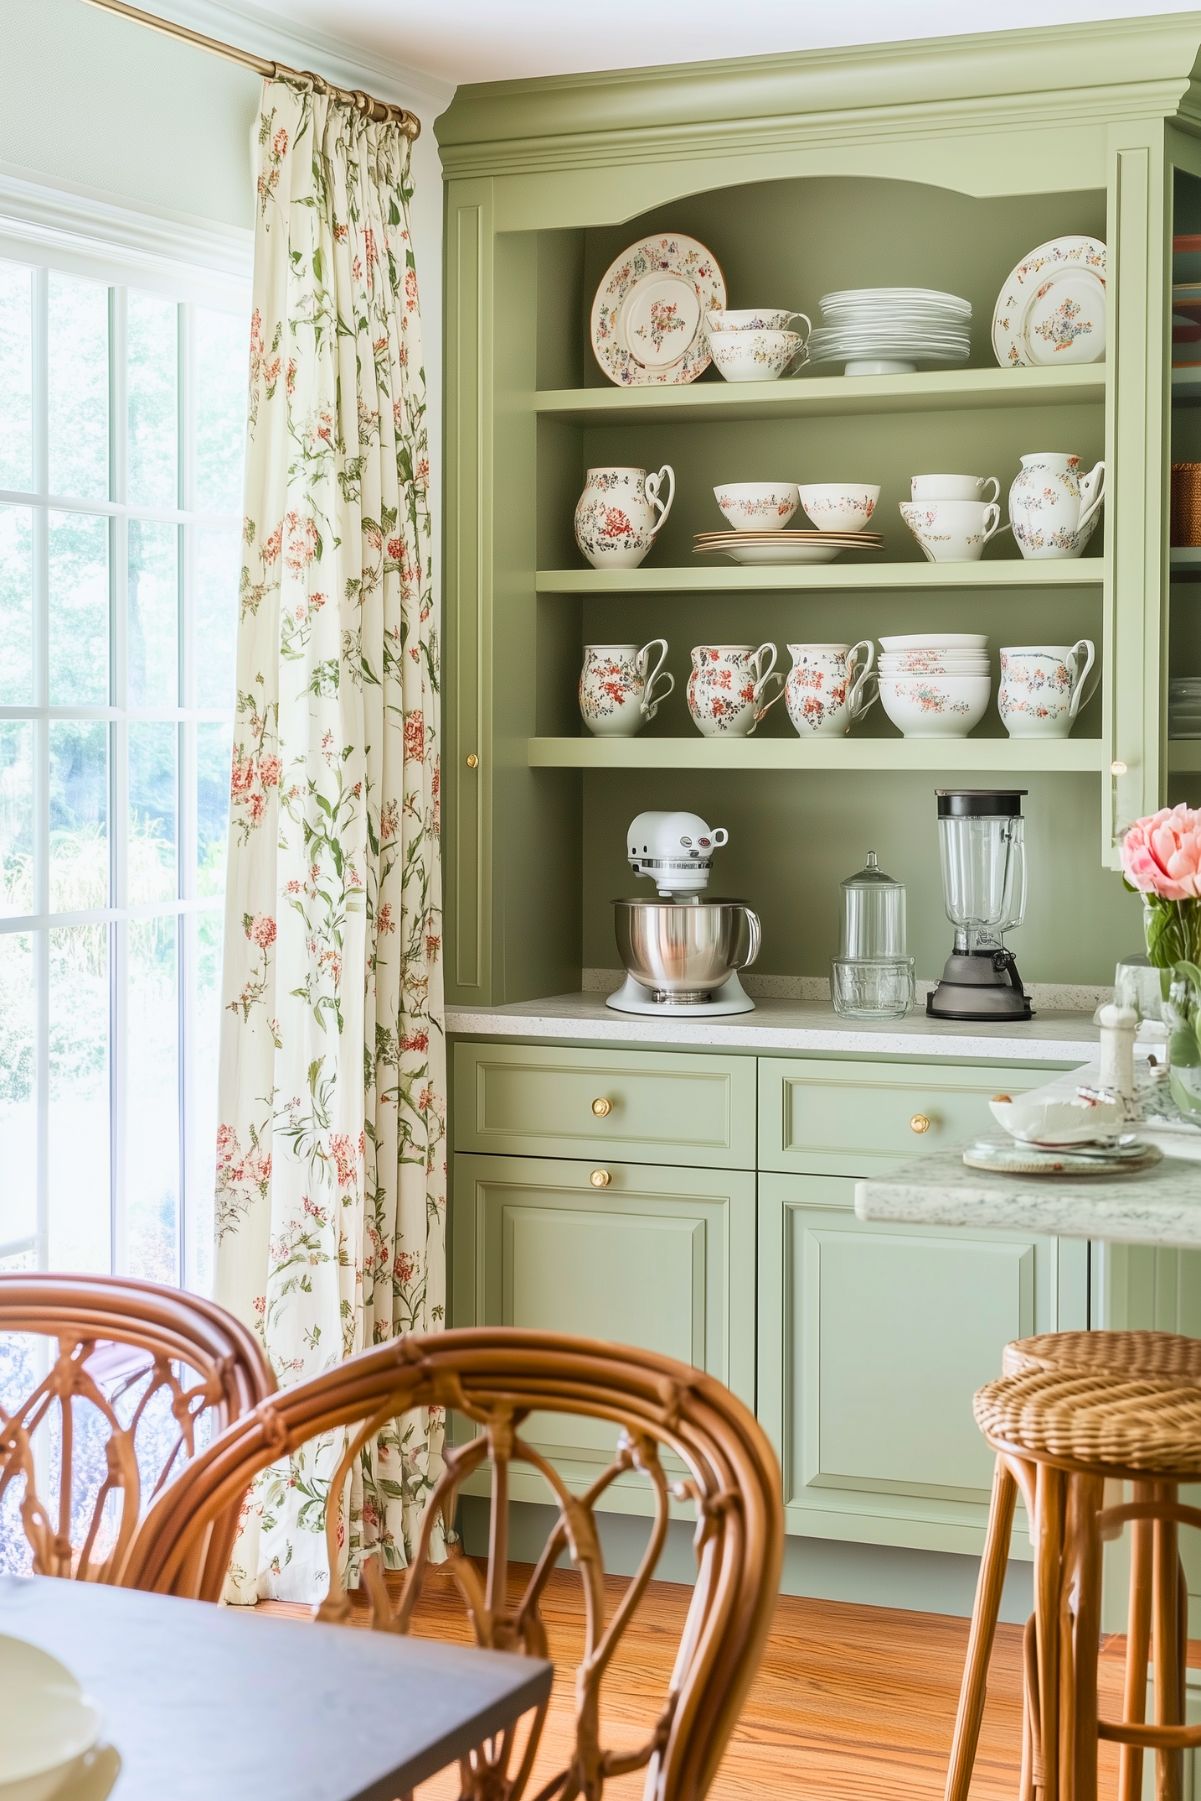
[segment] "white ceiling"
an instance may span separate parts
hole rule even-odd
[[[374,55],[452,83],[555,74],[819,48],[1194,10],[1197,0],[1006,0],[1004,5],[974,0],[857,0],[853,6],[822,0],[532,0],[253,0],[252,11],[279,14],[297,31],[315,30],[367,58]],[[238,11],[238,0],[225,0],[231,12]]]

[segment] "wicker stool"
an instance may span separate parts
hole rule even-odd
[[[1046,1333],[1006,1345],[1002,1366],[1007,1377],[1027,1372],[1076,1370],[1102,1381],[1141,1377],[1201,1384],[1201,1340],[1151,1330]],[[967,1801],[984,1706],[988,1665],[998,1619],[1018,1489],[1016,1477],[1005,1457],[998,1454],[985,1544],[970,1629],[945,1791],[946,1801]],[[1131,1521],[1131,1577],[1124,1693],[1124,1719],[1132,1724],[1144,1720],[1151,1630],[1151,1597],[1156,1586],[1154,1524],[1147,1516]],[[1036,1747],[1033,1720],[1037,1710],[1037,1665],[1033,1617],[1027,1628],[1025,1666],[1027,1702],[1023,1741],[1023,1794],[1030,1793]],[[1140,1801],[1144,1747],[1124,1742],[1120,1750],[1120,1801]],[[1180,1633],[1176,1685],[1156,1683],[1165,1708],[1180,1705],[1184,1681],[1185,1634]],[[1138,1483],[1132,1496],[1137,1503],[1152,1499],[1150,1484]],[[1180,1605],[1187,1608],[1187,1592],[1180,1576]]]

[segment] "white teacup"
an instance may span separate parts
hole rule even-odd
[[[997,504],[963,500],[932,500],[899,504],[902,517],[928,559],[935,562],[972,561],[980,559],[985,545],[999,529],[1000,510]]]
[[[1000,484],[995,474],[986,477],[958,474],[924,474],[911,477],[911,497],[914,502],[949,500],[980,501],[986,503],[998,501]]]
[[[675,689],[674,677],[668,672],[660,676],[667,653],[667,640],[657,639],[640,648],[633,645],[585,645],[578,692],[581,715],[589,731],[596,736],[633,736],[656,714],[659,705]],[[651,659],[656,650],[659,655],[651,668]]]
[[[784,689],[789,718],[800,737],[846,734],[855,720],[868,710],[878,696],[873,670],[874,646],[866,640],[851,646],[843,644],[789,644],[788,649],[793,662]]]
[[[694,647],[691,654],[692,666],[687,689],[687,701],[691,717],[702,735],[714,737],[750,736],[781,691],[783,679],[779,673],[773,673],[777,655],[774,644],[765,643],[756,648],[750,645],[714,645]],[[777,692],[765,704],[764,699],[769,683],[777,684]]]
[[[1063,737],[1069,735],[1080,708],[1095,690],[1100,672],[1098,668],[1090,683],[1087,679],[1095,664],[1095,647],[1092,641],[1082,639],[1072,646],[1025,646],[1000,649],[1000,685],[998,695],[998,712],[1010,738]]]

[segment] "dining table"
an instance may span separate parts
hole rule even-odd
[[[0,1632],[38,1645],[66,1665],[102,1712],[104,1740],[120,1757],[112,1801],[259,1801],[276,1794],[290,1801],[394,1801],[549,1698],[553,1671],[547,1660],[293,1618],[255,1616],[255,1611],[58,1578],[0,1577]]]

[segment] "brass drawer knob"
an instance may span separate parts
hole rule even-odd
[[[931,1129],[932,1121],[928,1115],[919,1112],[911,1116],[909,1123],[910,1130],[917,1135],[925,1134]]]
[[[611,1184],[612,1178],[610,1172],[604,1169],[596,1169],[591,1172],[590,1182],[593,1187],[599,1189],[607,1188]]]
[[[467,768],[474,770],[478,767],[479,761],[479,756],[475,753],[469,753],[465,759]]]
[[[612,1110],[612,1101],[605,1097],[598,1097],[591,1102],[591,1113],[598,1118],[607,1118]]]

